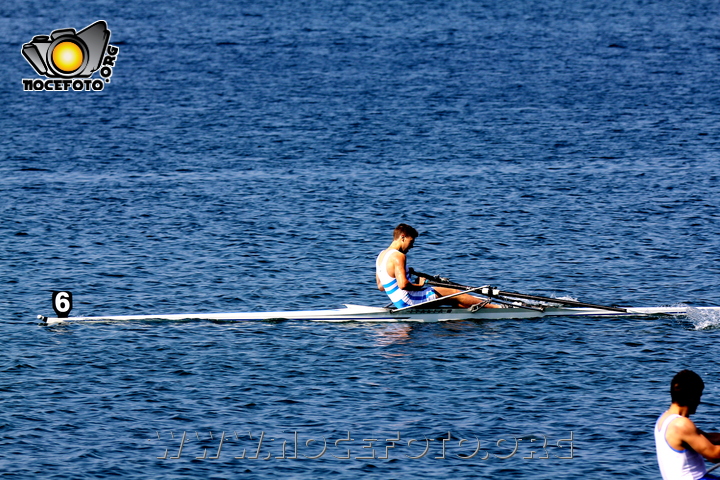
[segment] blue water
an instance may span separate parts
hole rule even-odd
[[[707,386],[696,422],[707,431],[720,429],[719,317],[563,319],[432,324],[212,323],[143,323],[40,326],[34,316],[51,314],[50,290],[72,290],[77,315],[250,311],[334,308],[344,303],[383,305],[388,301],[374,286],[374,259],[401,220],[417,227],[421,234],[409,259],[416,268],[466,283],[622,305],[720,305],[720,35],[717,2],[538,1],[240,2],[9,2],[0,5],[0,160],[0,321],[0,469],[7,478],[580,478],[658,478],[652,433],[655,418],[669,405],[668,380],[682,367],[701,373]],[[59,28],[80,28],[106,19],[119,52],[111,80],[101,92],[23,92],[21,79],[38,77],[19,52],[23,43]]]

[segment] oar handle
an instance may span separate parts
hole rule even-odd
[[[410,274],[430,280],[436,282],[448,284],[452,283],[449,278],[437,276],[432,275],[421,272],[416,271],[410,267],[409,272]]]
[[[487,297],[496,296],[499,294],[499,290],[487,285],[480,287],[467,286],[450,281],[447,277],[436,276],[416,271],[411,268],[410,273],[419,277],[425,278],[427,281],[426,283],[433,286],[452,288],[466,290],[475,290],[475,292]]]

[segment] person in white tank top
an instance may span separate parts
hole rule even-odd
[[[441,287],[430,287],[425,285],[426,278],[419,278],[416,284],[412,282],[408,274],[409,270],[406,259],[408,251],[414,246],[414,242],[418,235],[417,230],[407,224],[401,223],[394,229],[393,240],[389,247],[378,255],[376,263],[376,281],[379,290],[386,292],[395,306],[401,308],[435,299],[439,296],[451,295],[460,291],[454,289]],[[467,294],[462,294],[447,300],[449,303],[460,308],[468,308],[472,306],[481,304],[487,308],[502,308],[498,305],[492,304],[483,299]]]
[[[704,459],[715,462],[720,461],[720,433],[704,433],[688,417],[696,412],[705,385],[700,376],[689,370],[684,370],[675,375],[671,382],[671,407],[659,417],[654,430],[657,458],[663,480],[685,480],[720,479],[719,477],[708,474],[705,466]]]

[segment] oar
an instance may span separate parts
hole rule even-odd
[[[482,293],[483,290],[487,291],[490,286],[473,287],[456,284],[446,278],[427,275],[410,269],[410,273],[415,275],[422,276],[426,278],[432,278],[426,283],[430,285],[439,286],[462,290],[461,291],[423,303],[408,307],[402,309],[409,309],[419,305],[423,305],[426,303],[437,303],[453,297],[468,293],[475,293],[487,298],[492,301],[514,307],[537,311],[544,312],[545,306],[532,305],[516,300],[512,300],[501,297],[489,295],[487,293]]]
[[[465,294],[475,293],[487,287],[467,287],[467,289],[431,300],[401,308],[393,310],[396,312],[421,308],[426,308],[428,305],[441,303],[446,300],[452,298]],[[506,303],[513,307],[543,312],[545,310],[538,306],[529,305],[523,304],[519,305],[513,302],[509,302],[502,300],[498,303]],[[433,284],[432,282],[428,282],[429,284]],[[488,302],[491,300],[488,297]]]
[[[706,474],[720,467],[720,462],[712,467],[706,470]]]
[[[471,288],[445,296],[440,297],[435,299],[412,305],[406,307],[398,308],[394,310],[396,312],[421,308],[425,308],[429,304],[435,304],[440,303],[445,300],[459,296],[459,295],[472,293],[484,287],[474,287],[476,288]]]
[[[615,307],[604,306],[571,300],[559,299],[534,295],[520,294],[522,293],[504,291],[488,286],[479,288],[478,293],[488,297],[499,296],[510,297],[528,300],[540,301],[578,307],[593,308],[624,313],[627,313],[627,309]],[[410,273],[427,279],[429,284],[435,286],[453,288],[466,290],[474,288],[452,282],[445,278],[434,276],[411,270]]]

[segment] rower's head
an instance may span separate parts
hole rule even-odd
[[[673,377],[670,390],[672,402],[680,406],[688,407],[690,414],[694,414],[700,401],[704,388],[704,383],[701,377],[691,370],[682,370]]]
[[[414,245],[414,241],[419,235],[416,229],[406,224],[401,223],[394,229],[393,238],[393,243],[397,244],[400,251],[406,254]]]

